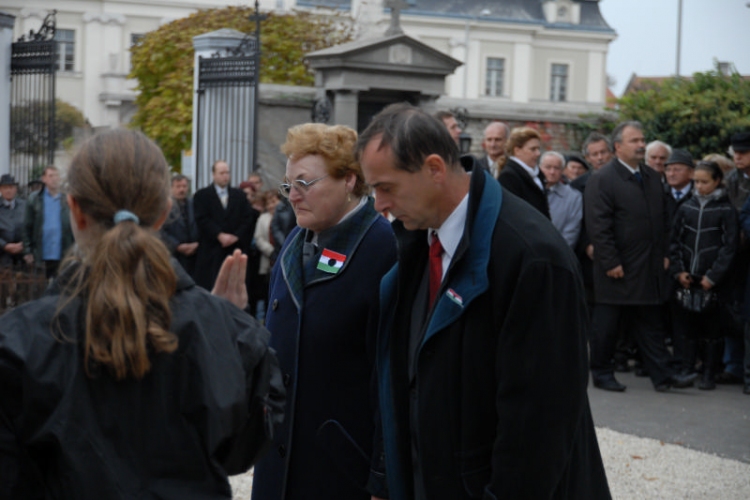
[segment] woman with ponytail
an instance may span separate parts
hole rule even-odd
[[[229,300],[213,296],[198,288],[170,255],[156,233],[169,212],[169,171],[160,149],[140,132],[117,130],[96,135],[80,149],[69,167],[67,196],[77,247],[62,265],[60,274],[44,298],[19,307],[0,318],[0,498],[74,498],[79,499],[140,498],[232,498],[227,475],[247,471],[268,444],[272,428],[282,417],[284,392],[273,351],[268,348],[268,332],[241,309],[248,303],[243,281],[247,258],[238,251],[225,262],[213,293]]]

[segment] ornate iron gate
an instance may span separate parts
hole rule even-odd
[[[212,183],[211,168],[214,161],[221,159],[227,161],[231,167],[232,176],[231,183],[236,186],[255,169],[254,161],[255,155],[254,146],[256,133],[254,119],[256,96],[256,71],[255,40],[247,38],[240,49],[227,56],[216,54],[208,58],[199,57],[197,115],[197,143],[195,147],[196,185],[202,187]]]
[[[22,186],[27,184],[33,171],[53,162],[56,143],[55,132],[55,84],[57,53],[57,43],[54,39],[56,11],[50,11],[38,32],[25,35],[12,45],[11,58],[11,109],[10,140],[11,153],[10,172]]]

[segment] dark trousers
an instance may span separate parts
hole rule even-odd
[[[628,305],[596,304],[593,314],[592,326],[593,334],[590,347],[591,354],[590,366],[594,378],[604,378],[613,376],[614,370],[614,363],[613,359],[617,340],[618,324],[621,316],[626,315],[631,319],[633,336],[640,353],[644,366],[648,372],[653,384],[657,385],[668,381],[674,372],[670,365],[671,357],[664,343],[663,319],[661,305]]]
[[[55,276],[57,272],[60,262],[59,260],[45,260],[44,265],[46,278],[49,279]]]

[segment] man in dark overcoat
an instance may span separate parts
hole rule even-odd
[[[575,256],[547,218],[496,183],[487,170],[460,163],[476,161],[468,156],[459,161],[459,151],[442,125],[421,110],[402,104],[383,109],[359,138],[358,151],[366,181],[375,189],[376,209],[395,215],[394,229],[399,240],[399,262],[381,282],[381,317],[376,356],[388,486],[391,500],[456,500],[476,498],[610,499],[610,495],[587,399],[587,314]]]
[[[199,243],[196,260],[195,280],[198,285],[210,290],[212,289],[223,260],[236,249],[245,249],[253,236],[249,229],[255,225],[250,212],[250,206],[244,193],[240,190],[229,186],[230,176],[229,164],[222,160],[217,160],[212,167],[213,184],[196,191],[194,198],[195,219],[199,230]]]
[[[595,305],[592,318],[591,369],[595,387],[620,392],[626,388],[614,378],[614,356],[619,320],[622,315],[629,317],[634,325],[633,333],[645,367],[657,391],[691,386],[698,374],[678,375],[670,366],[671,357],[665,346],[661,306],[665,301],[670,289],[667,278],[670,223],[660,174],[642,164],[645,153],[645,141],[640,122],[625,122],[617,126],[613,133],[615,157],[588,181],[584,196],[586,230],[593,245]]]
[[[162,239],[174,257],[192,278],[195,274],[195,265],[197,250],[199,245],[198,238],[198,229],[195,218],[193,199],[188,195],[189,187],[189,179],[180,173],[172,177],[171,184],[172,206],[170,214],[160,231]]]

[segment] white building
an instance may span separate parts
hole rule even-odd
[[[446,82],[446,96],[438,103],[443,107],[464,106],[475,117],[562,121],[574,120],[579,114],[601,111],[605,104],[607,50],[616,34],[601,17],[597,0],[412,0],[401,13],[401,25],[407,34],[465,63]],[[57,9],[57,37],[60,42],[60,68],[57,81],[57,96],[79,108],[93,126],[115,126],[128,122],[132,115],[135,83],[127,78],[130,67],[129,47],[143,34],[165,23],[188,15],[198,9],[236,5],[248,5],[249,1],[227,0],[1,0],[0,9],[16,16],[14,39],[39,27],[48,10]],[[347,11],[359,25],[362,37],[383,34],[391,16],[383,7],[384,0],[262,0],[261,10],[317,9]]]

